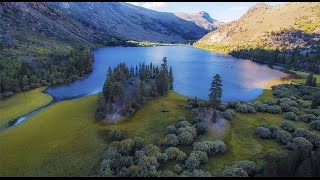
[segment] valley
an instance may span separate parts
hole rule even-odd
[[[213,12],[200,11],[196,12],[156,11],[142,3],[108,2],[1,2],[0,7],[0,152],[0,176],[82,177],[237,177],[320,176],[320,89],[319,24],[320,6],[318,2],[290,2],[272,6],[267,3],[257,3],[249,8],[239,19],[229,22],[224,22],[210,16]]]

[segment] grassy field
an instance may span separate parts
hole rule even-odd
[[[46,89],[46,87],[43,87],[25,92],[19,93],[11,97],[1,100],[0,101],[0,126],[4,125],[6,123],[11,120],[13,120],[36,109],[41,107],[49,103],[54,99],[49,95],[42,92],[42,91]]]
[[[264,124],[280,126],[283,121],[283,117],[279,114],[259,113],[254,114],[236,113],[236,115],[230,123],[229,127],[221,137],[217,136],[215,132],[209,131],[209,133],[204,136],[200,136],[196,141],[209,140],[214,140],[218,139],[222,140],[226,143],[227,147],[227,153],[223,155],[210,158],[207,164],[203,165],[203,169],[204,169],[214,175],[220,176],[223,169],[226,165],[232,165],[238,161],[243,160],[251,160],[255,162],[259,165],[262,165],[263,162],[261,158],[264,153],[278,153],[283,150],[283,146],[279,144],[274,140],[265,140],[255,137],[254,132],[255,128]],[[271,90],[265,89],[262,95],[255,99],[262,102],[273,97]],[[297,128],[305,128],[309,127],[309,124],[299,121],[295,121],[293,125]]]
[[[99,160],[103,151],[107,147],[108,141],[105,134],[109,129],[116,127],[126,132],[127,137],[140,136],[151,142],[156,142],[164,133],[164,127],[172,123],[182,114],[189,115],[183,107],[187,98],[171,91],[167,97],[154,99],[147,102],[145,106],[136,113],[133,118],[124,121],[117,124],[112,124],[103,125],[96,122],[94,117],[97,99],[97,95],[89,96],[84,98],[73,100],[60,102],[46,109],[42,112],[25,121],[21,125],[8,129],[0,134],[0,176],[87,176],[96,170],[95,166]],[[170,112],[160,112],[166,110]]]
[[[306,78],[307,78],[309,74],[308,72],[296,71],[290,71],[298,75],[304,77],[301,79],[294,79],[291,81],[297,83],[301,84],[305,84]],[[313,77],[316,77],[317,81],[318,86],[320,83],[320,75],[316,74],[314,74]]]

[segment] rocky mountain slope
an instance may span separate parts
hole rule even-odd
[[[27,2],[2,2],[0,5],[0,34],[1,54],[3,56],[18,55],[24,55],[28,52],[32,52],[39,48],[54,48],[71,46],[76,45],[81,45],[91,46],[98,41],[103,39],[107,41],[112,40],[112,37],[104,32],[94,28],[95,27],[90,27],[79,21],[55,9],[48,7],[46,3],[40,2],[31,3]]]
[[[320,2],[291,2],[275,6],[271,6],[261,3],[251,8],[240,18],[236,21],[229,23],[206,35],[194,44],[194,46],[214,51],[227,53],[242,58],[249,58],[253,60],[264,62],[282,64],[302,70],[309,70],[320,73],[320,15]]]
[[[257,5],[249,9],[247,13],[243,15],[240,19],[222,27],[213,32],[211,32],[198,41],[199,43],[208,44],[218,44],[232,46],[232,47],[244,45],[258,45],[265,46],[267,45],[274,48],[290,48],[283,45],[276,40],[280,38],[288,39],[292,34],[285,32],[302,31],[301,37],[296,37],[288,40],[288,44],[291,44],[293,48],[296,45],[301,45],[301,43],[305,43],[311,39],[304,36],[309,36],[302,33],[307,34],[317,33],[320,28],[320,3],[317,2],[295,3],[287,3],[276,6],[273,7],[263,3]],[[271,39],[277,35],[275,34],[279,32],[278,37],[281,33],[281,37]]]
[[[58,9],[63,12],[80,21],[85,22],[88,26],[96,28],[109,34],[116,37],[127,40],[167,42],[179,42],[199,39],[207,33],[208,31],[192,22],[184,20],[174,15],[173,13],[159,12],[130,4],[126,3],[112,2],[93,2],[95,3],[87,2],[55,2],[47,4],[52,7]]]
[[[175,13],[175,15],[185,20],[193,22],[199,26],[204,28],[205,29],[209,31],[212,31],[216,29],[224,24],[223,22],[212,19],[208,13],[204,11],[203,11],[196,13],[192,14],[184,13]]]

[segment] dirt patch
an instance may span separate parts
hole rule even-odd
[[[105,123],[117,123],[123,119],[124,118],[121,114],[121,105],[118,103],[111,103],[113,112],[106,113],[106,118],[102,121]],[[110,106],[110,104],[109,102],[106,106],[106,108],[111,108],[107,106]]]
[[[217,111],[217,119],[215,123],[213,123],[211,119],[213,111],[213,109],[211,108],[207,109],[205,109],[204,112],[200,112],[200,117],[202,117],[204,121],[208,123],[210,127],[212,127],[214,130],[218,135],[222,135],[225,131],[230,125],[230,122],[222,117],[220,111]]]
[[[164,110],[160,111],[163,113],[169,112],[171,111]]]

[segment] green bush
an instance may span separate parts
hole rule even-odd
[[[193,142],[194,136],[189,132],[185,131],[183,132],[178,135],[179,141],[181,145],[189,145]]]
[[[197,142],[193,143],[193,150],[196,151],[201,151],[205,152],[209,155],[218,154],[223,154],[226,150],[226,146],[224,142],[220,140],[215,140],[217,141],[205,141]]]
[[[165,145],[170,146],[177,146],[179,143],[179,138],[174,134],[170,134],[166,135],[166,136],[164,140]]]
[[[286,112],[288,113],[284,113],[283,116],[285,119],[289,120],[293,120],[294,121],[298,120],[298,116],[294,113],[292,112]]]
[[[302,114],[304,115],[300,115],[299,118],[300,121],[303,121],[308,123],[312,121],[316,120],[317,117],[315,115],[311,114]]]
[[[268,128],[262,127],[257,127],[255,130],[255,134],[260,138],[264,139],[268,139],[272,137],[272,133],[271,132]]]
[[[178,174],[182,171],[182,169],[180,165],[178,164],[176,164],[173,169],[173,173],[174,172]]]
[[[225,112],[223,112],[221,113],[222,117],[223,117],[228,120],[234,119],[232,118],[235,116],[235,112],[231,109],[226,109]]]
[[[225,177],[248,177],[248,175],[246,171],[244,169],[240,168],[226,167],[222,172],[222,174],[221,175]]]
[[[197,130],[197,134],[201,135],[206,133],[208,129],[208,127],[207,123],[202,122],[198,122],[200,123],[197,123],[193,125],[196,129]]]
[[[166,134],[175,134],[177,129],[176,128],[174,125],[170,125],[166,127]]]
[[[316,116],[319,116],[320,114],[320,109],[305,109],[304,112],[308,114],[312,114]]]
[[[267,103],[269,106],[273,106],[278,104],[278,99],[269,99],[267,102]]]
[[[176,126],[178,127],[176,128],[179,128],[189,126],[191,125],[188,121],[184,120],[180,121],[179,121]]]
[[[195,117],[193,117],[191,121],[192,124],[197,124],[195,123],[203,122],[203,119],[201,117],[197,116]]]
[[[241,160],[243,161],[239,161],[236,165],[237,168],[241,168],[247,172],[248,176],[253,176],[255,175],[257,170],[256,168],[256,164],[252,161],[246,160]]]
[[[119,140],[123,137],[123,133],[118,129],[113,129],[109,132],[108,137],[112,140]]]
[[[283,130],[279,130],[275,132],[275,140],[278,142],[283,144],[287,144],[292,138],[291,134],[288,132]]]
[[[289,110],[289,112],[293,112],[295,114],[299,114],[299,109],[295,107],[290,107]]]
[[[187,157],[187,155],[182,151],[178,148],[176,147],[170,147],[165,150],[166,155],[167,153],[168,159],[176,159],[178,161],[184,161]]]
[[[310,127],[313,129],[320,131],[320,120],[314,120],[316,121],[312,121],[310,124]]]
[[[271,106],[269,106],[266,110],[266,112],[273,114],[278,114],[282,113],[281,106],[275,105]]]
[[[313,148],[313,146],[311,142],[310,142],[306,139],[302,137],[295,137],[292,142],[288,142],[288,143],[286,147],[291,150],[295,150],[299,149],[304,150],[308,152],[310,152]]]
[[[287,131],[289,132],[293,132],[295,130],[294,125],[292,122],[288,121],[284,121],[281,125],[281,129],[282,128]]]

